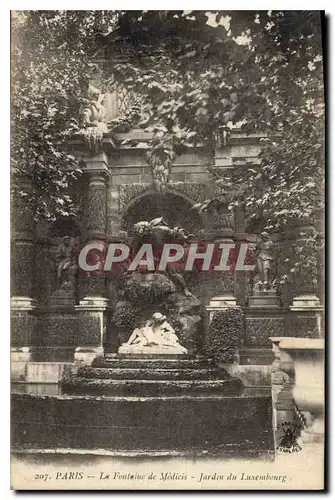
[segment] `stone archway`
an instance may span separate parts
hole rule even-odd
[[[162,193],[150,192],[142,195],[133,201],[124,212],[121,222],[121,229],[127,231],[136,223],[140,221],[151,220],[157,217],[163,217],[167,224],[171,227],[179,226],[184,228],[195,235],[199,230],[203,228],[203,223],[198,213],[192,209],[192,202],[182,195],[170,192]]]

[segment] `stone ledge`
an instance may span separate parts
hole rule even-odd
[[[36,305],[36,300],[33,299],[29,297],[17,296],[12,296],[10,302],[10,307],[12,312],[19,312],[32,311],[35,309]]]
[[[289,307],[290,311],[295,312],[304,312],[318,313],[323,312],[324,308],[322,306],[317,296],[311,295],[305,295],[301,296],[298,296],[293,299],[293,304]]]
[[[11,362],[23,362],[30,361],[32,356],[33,349],[29,346],[19,347],[15,346],[11,346],[11,355],[10,353]]]
[[[139,397],[152,396],[169,396],[187,393],[189,396],[198,395],[239,396],[243,390],[243,386],[240,380],[236,378],[223,379],[217,380],[131,380],[92,378],[74,375],[63,379],[62,384],[62,390],[64,394],[71,395],[88,395],[86,394],[101,396],[135,396]]]
[[[109,301],[110,300],[104,297],[97,297],[91,296],[93,297],[85,297],[81,300],[79,304],[75,306],[75,310],[79,312],[99,312],[104,311],[110,308]]]
[[[324,351],[325,347],[325,340],[323,339],[296,338],[291,337],[289,338],[282,337],[279,345],[280,349],[299,350],[311,350]]]

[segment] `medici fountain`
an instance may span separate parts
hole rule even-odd
[[[12,440],[16,449],[42,451],[59,450],[113,453],[135,453],[200,454],[217,453],[230,456],[259,455],[271,458],[274,454],[271,392],[270,388],[245,388],[242,380],[228,369],[236,364],[236,350],[234,346],[229,348],[230,363],[223,362],[215,353],[217,339],[214,333],[204,335],[216,321],[216,305],[206,311],[200,300],[188,289],[181,267],[171,266],[163,271],[149,271],[147,266],[140,265],[133,273],[121,265],[115,271],[115,279],[119,284],[119,293],[112,317],[113,341],[105,344],[105,353],[96,356],[90,364],[78,362],[70,374],[63,376],[57,394],[14,394]],[[167,242],[177,243],[186,248],[192,235],[180,227],[170,228],[161,216],[149,222],[138,222],[124,237],[134,252],[144,243],[149,242],[157,249]],[[240,308],[227,300],[219,309],[232,315],[232,321],[240,321]],[[219,323],[218,334],[225,338],[229,332],[221,332]]]
[[[260,154],[266,139],[260,131],[248,134],[237,123],[232,130],[222,125],[213,135],[213,141],[188,140],[175,157],[154,148],[156,132],[148,128],[141,96],[120,86],[107,91],[113,78],[103,76],[115,51],[123,62],[134,50],[128,36],[122,45],[109,41],[109,35],[101,47],[82,109],[82,129],[68,140],[69,151],[80,160],[80,174],[69,187],[78,210],[75,216],[63,215],[54,220],[36,220],[32,205],[21,195],[12,205],[11,278],[11,441],[13,453],[146,454],[219,454],[223,456],[263,456],[272,459],[278,449],[278,428],[287,421],[301,427],[305,438],[323,441],[324,371],[323,265],[295,267],[302,258],[301,248],[310,248],[317,228],[318,262],[323,263],[324,220],[294,220],[266,234],[262,220],[246,206],[243,192],[234,179],[260,166]],[[115,259],[110,269],[84,269],[80,264],[80,253],[91,245],[108,250],[86,252],[86,262],[107,259],[113,244],[126,246],[130,251],[125,260]],[[193,266],[187,266],[193,243],[198,245],[200,255],[213,245],[216,265],[198,266],[193,254]],[[183,257],[161,267],[162,250],[170,244],[182,248]],[[20,180],[23,194],[33,193],[33,179],[26,175]],[[141,246],[152,245],[152,260],[144,256],[136,261]],[[241,249],[250,248],[250,262]],[[220,255],[215,253],[222,243],[226,248]],[[204,23],[206,45],[209,26]],[[239,270],[240,255],[245,267]]]

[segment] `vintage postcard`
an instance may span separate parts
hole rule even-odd
[[[324,486],[324,107],[323,61],[324,15],[318,11],[174,11],[28,10],[11,12],[11,485],[16,490],[321,490]]]

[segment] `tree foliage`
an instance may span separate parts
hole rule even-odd
[[[134,58],[130,61],[112,65],[107,71],[115,71],[118,82],[122,82],[131,91],[142,96],[142,126],[154,134],[150,154],[172,150],[178,155],[186,147],[213,144],[220,129],[224,141],[228,140],[232,127],[238,123],[245,132],[259,132],[263,135],[260,165],[236,170],[233,180],[243,196],[244,204],[251,219],[263,219],[268,230],[281,227],[292,219],[309,219],[314,215],[316,207],[322,208],[323,196],[323,80],[320,14],[316,12],[222,12],[210,13],[219,22],[229,16],[229,25],[210,28],[204,23],[208,18],[203,12],[193,11],[186,14],[173,11],[154,12],[128,13],[119,33],[131,33]],[[213,169],[220,188],[220,170]]]
[[[114,11],[25,11],[12,13],[12,87],[11,91],[12,113],[12,140],[11,149],[13,194],[21,196],[32,206],[35,217],[45,217],[52,220],[61,215],[65,216],[75,213],[76,207],[70,192],[71,181],[80,173],[79,161],[71,152],[70,141],[80,128],[80,108],[84,98],[92,65],[91,56],[97,30],[107,33],[115,24],[118,14]],[[33,193],[25,193],[20,182],[22,175],[32,177]]]
[[[245,12],[229,11],[208,13],[194,11],[186,13],[160,12],[158,21],[156,13],[149,12],[139,17],[137,13],[128,13],[128,25],[132,25],[135,56],[132,62],[115,65],[116,75],[129,89],[143,97],[143,126],[154,134],[150,152],[151,157],[179,154],[187,147],[227,143],[234,126],[246,133],[257,133],[261,135],[261,151],[257,164],[251,163],[232,170],[227,180],[227,171],[210,165],[216,187],[214,199],[199,209],[207,209],[213,202],[217,210],[221,199],[225,202],[227,189],[235,192],[235,200],[229,205],[232,211],[237,204],[243,206],[249,230],[273,232],[283,230],[289,225],[313,225],[324,209],[324,110],[321,23],[320,13],[308,11]],[[308,270],[315,270],[318,257],[317,249],[320,244],[317,232],[312,230],[305,235],[297,249],[299,263]],[[281,283],[294,280],[298,271],[295,260],[284,263],[288,271],[280,278]],[[163,182],[167,183],[170,167],[169,160],[157,163],[163,171]],[[205,24],[209,17],[215,20],[213,29]],[[143,30],[143,23],[149,28]]]

